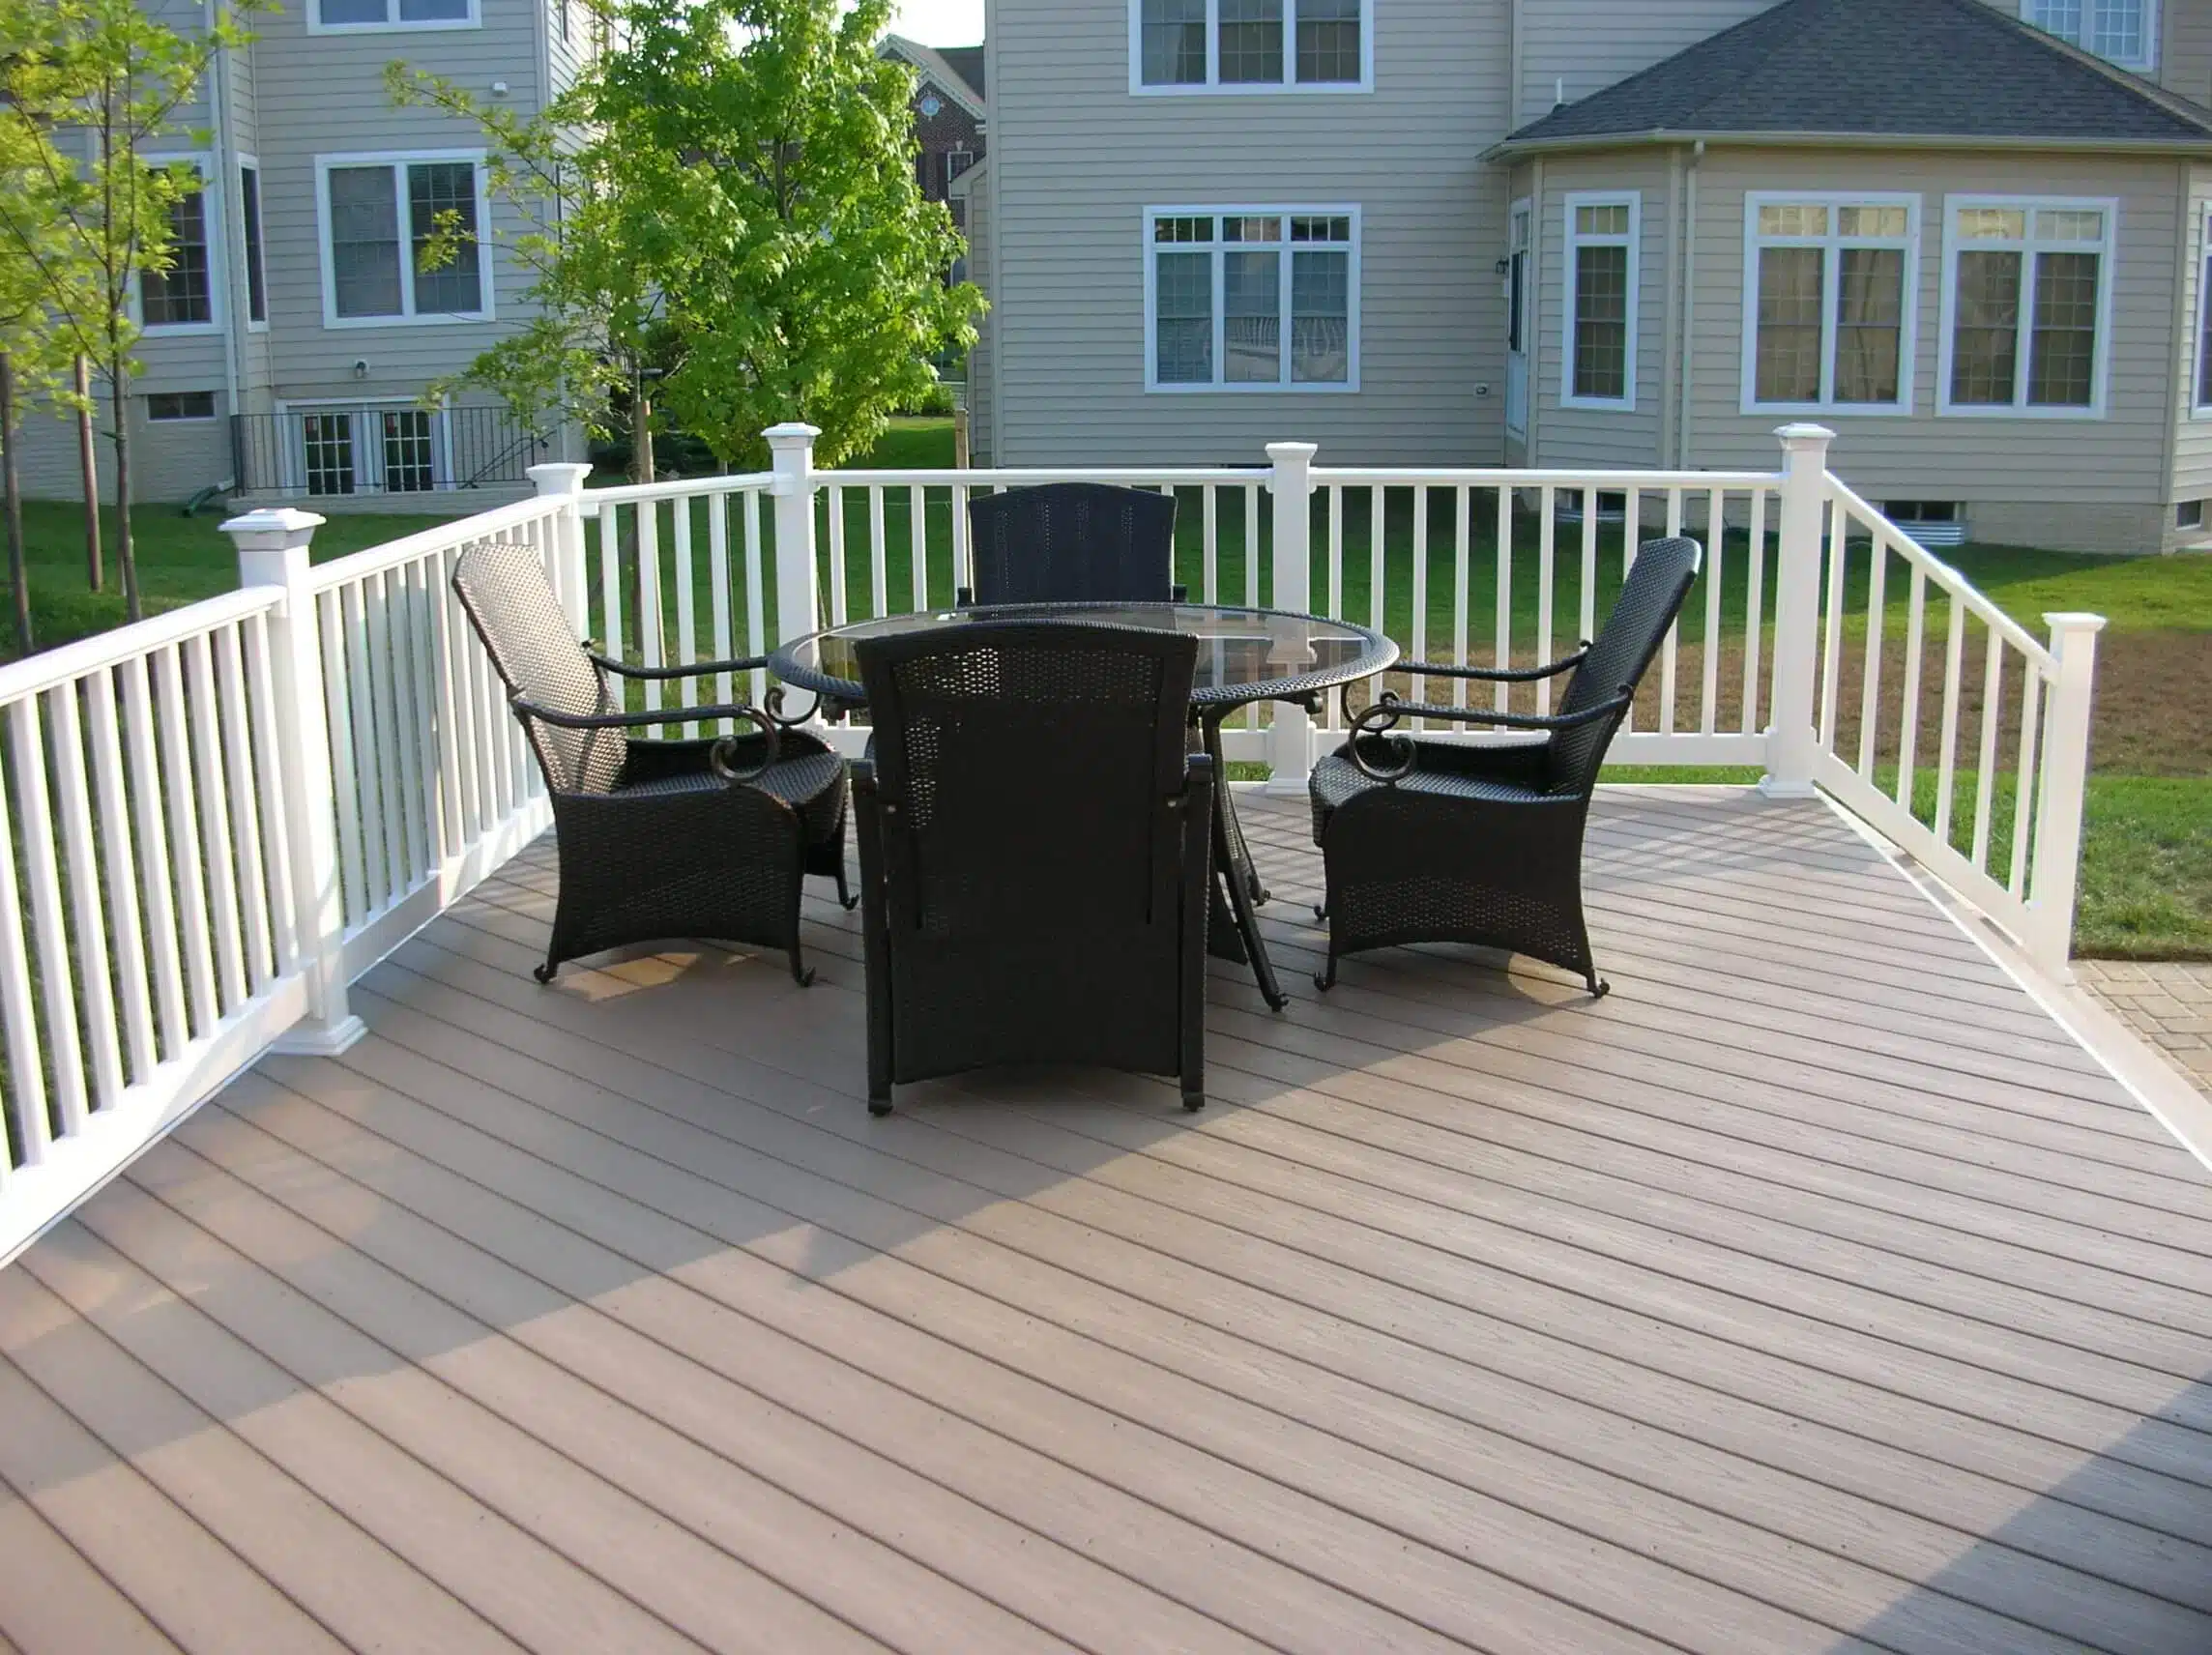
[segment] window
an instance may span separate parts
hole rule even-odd
[[[2212,415],[2212,209],[2206,209],[2200,217],[2199,227],[2197,350],[2194,402],[2196,414],[2200,417]]]
[[[570,15],[570,0],[551,0],[555,15],[556,26],[559,40],[564,44],[569,44],[571,23]]]
[[[1570,194],[1565,199],[1566,303],[1563,308],[1562,400],[1566,406],[1630,410],[1635,406],[1634,363],[1636,359],[1640,201],[1635,194],[1613,196]]]
[[[450,475],[449,436],[444,412],[412,407],[364,407],[306,410],[298,414],[298,441],[292,465],[310,495],[349,495],[359,493],[421,493],[438,490]]]
[[[2176,503],[2174,509],[2174,527],[2179,530],[2199,530],[2205,525],[2204,501],[2197,499]]]
[[[1132,91],[1332,89],[1367,89],[1370,85],[1371,0],[1131,0]]]
[[[2116,204],[2109,201],[1953,198],[1947,202],[1945,288],[1949,312],[1940,372],[1941,411],[1950,414],[2001,414],[2056,417],[2101,417]]]
[[[946,150],[945,158],[946,178],[947,188],[974,165],[975,158],[973,152],[962,146]]]
[[[2022,13],[2025,20],[2060,38],[2129,69],[2146,70],[2156,67],[2157,0],[2025,0]]]
[[[266,277],[258,162],[249,160],[240,163],[240,201],[243,228],[243,246],[249,323],[265,325],[268,321]]]
[[[1908,412],[1911,406],[1918,205],[1916,196],[1785,196],[1752,193],[1746,200],[1746,312],[1743,411]]]
[[[325,326],[338,327],[402,320],[428,322],[488,319],[492,310],[487,259],[481,245],[480,158],[475,154],[435,153],[408,156],[318,157],[324,272]]]
[[[310,0],[309,32],[451,29],[479,26],[478,0]]]
[[[169,207],[170,267],[164,272],[141,271],[139,286],[142,323],[147,330],[211,326],[215,316],[208,210],[204,187],[173,199]]]
[[[145,398],[147,419],[151,421],[209,421],[216,418],[215,393],[211,391],[182,392],[151,393]]]
[[[1149,390],[1355,389],[1357,381],[1357,213],[1340,207],[1316,209],[1153,210],[1147,212]]]

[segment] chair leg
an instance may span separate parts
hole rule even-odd
[[[1324,922],[1327,918],[1327,910],[1324,904],[1315,904],[1312,911],[1317,922]]]
[[[558,962],[549,958],[546,962],[532,968],[532,973],[538,982],[543,985],[550,984],[558,972]]]
[[[1593,969],[1586,973],[1586,980],[1589,993],[1593,999],[1602,999],[1611,992],[1611,983],[1597,974]]]
[[[1328,955],[1324,971],[1321,973],[1316,974],[1313,980],[1320,991],[1326,992],[1335,986],[1337,974],[1337,957],[1333,950]]]
[[[1206,1099],[1203,1088],[1195,1088],[1185,1087],[1181,1095],[1182,1108],[1189,1113],[1199,1112],[1205,1107]]]
[[[858,906],[859,896],[850,892],[845,865],[840,856],[834,874],[839,903],[845,911],[849,912]]]
[[[892,1102],[888,1089],[880,1093],[871,1091],[867,1101],[868,1110],[871,1116],[879,1118],[889,1115],[892,1111]]]
[[[789,949],[789,959],[791,974],[798,985],[803,988],[811,987],[816,977],[815,969],[803,966],[800,944],[794,941]]]

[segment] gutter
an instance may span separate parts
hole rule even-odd
[[[1508,138],[1482,153],[1480,160],[1505,161],[1540,155],[1687,143],[1766,148],[1893,150],[1909,149],[2163,156],[2212,156],[2212,131],[2201,137],[2165,140],[2104,138],[2031,137],[1988,137],[1953,134],[1826,133],[1798,131],[1704,131],[1658,128],[1636,131],[1519,140]]]

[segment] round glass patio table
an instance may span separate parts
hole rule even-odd
[[[783,682],[843,707],[862,707],[866,702],[857,646],[861,641],[1002,622],[1061,622],[1182,633],[1197,640],[1191,714],[1217,770],[1214,853],[1218,870],[1211,951],[1250,966],[1262,993],[1276,1010],[1286,1004],[1258,929],[1255,905],[1268,900],[1248,853],[1222,768],[1220,725],[1237,709],[1265,700],[1293,701],[1318,711],[1321,692],[1384,671],[1398,660],[1398,647],[1382,632],[1346,622],[1265,608],[1167,602],[1041,604],[927,610],[865,621],[814,633],[771,653],[769,668]]]

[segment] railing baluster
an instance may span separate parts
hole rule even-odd
[[[442,831],[445,789],[436,700],[438,662],[432,614],[438,597],[435,556],[412,560],[405,569],[407,636],[410,666],[408,692],[414,730],[411,745],[416,761],[418,793],[414,817],[422,836],[418,878],[436,878],[444,854]]]
[[[1909,585],[1896,800],[1906,810],[1911,810],[1917,740],[1922,691],[1926,591],[1926,576],[1917,562],[1912,565]]]
[[[828,518],[828,551],[831,625],[843,625],[849,622],[845,496],[845,488],[832,485],[824,490]]]
[[[111,940],[131,1081],[144,1081],[160,1061],[137,888],[137,865],[132,844],[131,800],[125,783],[113,671],[102,670],[89,677],[87,716],[107,910],[112,918]],[[265,773],[275,781],[274,767],[265,767]]]
[[[1766,555],[1767,490],[1755,488],[1751,493],[1745,613],[1745,646],[1742,734],[1758,734],[1760,723],[1761,677],[1761,672],[1764,626],[1764,573]]]
[[[671,501],[673,538],[672,551],[677,605],[675,664],[688,666],[698,661],[692,541],[692,501],[686,497]],[[675,681],[677,705],[687,708],[700,706],[699,682],[687,678]],[[697,720],[681,726],[686,738],[696,739],[701,732]]]
[[[1554,486],[1546,483],[1539,492],[1539,528],[1537,592],[1537,665],[1552,661],[1555,610],[1554,583],[1557,575],[1557,496]],[[1539,680],[1534,688],[1537,714],[1548,715],[1552,709],[1552,682]]]
[[[399,762],[394,662],[391,653],[389,583],[384,573],[365,576],[360,584],[366,641],[362,662],[376,760],[374,777],[379,802],[380,835],[385,857],[386,904],[396,902],[409,888],[406,847],[406,807]]]
[[[1659,707],[1659,730],[1662,735],[1672,735],[1675,733],[1677,691],[1677,660],[1680,624],[1678,615],[1668,626],[1661,650],[1661,678]],[[1677,485],[1667,489],[1665,532],[1669,537],[1680,536],[1683,530],[1684,491]]]
[[[1949,622],[1946,648],[1935,824],[1935,833],[1939,842],[1949,846],[1956,767],[1956,746],[1964,644],[1965,605],[1955,594],[1949,594]]]
[[[955,590],[973,586],[967,509],[969,491],[965,485],[953,484],[949,491],[953,574]]]
[[[170,873],[165,811],[159,769],[148,657],[135,656],[120,665],[124,693],[124,735],[129,763],[129,794],[135,817],[137,860],[161,1037],[160,1054],[171,1060],[181,1055],[190,1036]]]
[[[203,635],[186,640],[181,647],[187,676],[189,718],[187,735],[192,757],[198,799],[208,892],[208,914],[217,961],[219,1012],[226,1014],[245,1000],[247,991],[231,847],[232,829],[226,799],[227,784],[222,770],[216,687],[208,638]]]
[[[1202,491],[1202,596],[1205,603],[1211,604],[1217,601],[1219,527],[1218,522],[1218,489],[1208,484]]]
[[[1624,492],[1621,553],[1622,579],[1624,584],[1633,568],[1642,531],[1642,490],[1632,486]],[[1619,730],[1624,734],[1634,732],[1636,720],[1634,701],[1624,711]]]
[[[1246,485],[1243,491],[1244,601],[1248,607],[1257,609],[1262,603],[1262,566],[1265,561],[1262,539],[1260,485],[1256,482]],[[1246,729],[1259,730],[1262,726],[1261,706],[1255,702],[1244,709],[1241,721]]]
[[[601,644],[604,653],[611,658],[626,659],[624,629],[619,519],[621,508],[620,504],[609,504],[601,507],[598,516],[599,581],[601,616]]]
[[[1412,661],[1419,662],[1427,659],[1429,489],[1424,485],[1416,485],[1412,491],[1413,514],[1412,587],[1412,605],[1409,653]],[[1427,702],[1426,677],[1415,677],[1411,682],[1412,696],[1417,702]],[[1430,727],[1429,720],[1416,720],[1417,727],[1424,730]]]
[[[2046,681],[2034,660],[2023,661],[2023,705],[2016,782],[2016,800],[2012,841],[2012,859],[2005,887],[2015,899],[2025,899],[2029,875],[2033,819],[2038,803],[2037,785],[2039,718]]]
[[[189,754],[189,723],[178,647],[170,644],[153,655],[162,782],[167,794],[170,865],[178,888],[180,934],[195,1035],[209,1034],[220,1014],[209,934],[210,924]]]
[[[1819,685],[1819,741],[1821,748],[1833,752],[1840,711],[1845,592],[1847,568],[1848,521],[1839,502],[1829,500],[1826,512],[1828,560]]]
[[[1988,630],[1983,687],[1983,703],[1977,769],[1971,861],[1986,872],[1993,799],[1995,784],[1994,770],[2002,682],[2002,638],[1994,629]]]
[[[1600,493],[1594,486],[1586,486],[1582,491],[1583,513],[1581,546],[1578,641],[1589,641],[1595,636],[1598,538]]]
[[[872,613],[876,618],[889,614],[888,580],[885,489],[878,484],[867,487]]]
[[[427,744],[426,724],[418,706],[418,667],[414,646],[416,592],[410,564],[387,571],[383,596],[388,647],[381,659],[392,680],[391,705],[400,783],[398,796],[406,854],[404,887],[410,889],[434,870],[435,860],[428,842],[429,802],[422,772]]]
[[[8,709],[10,746],[15,764],[22,856],[21,876],[28,889],[52,1085],[51,1099],[60,1137],[73,1137],[84,1130],[86,1089],[73,971],[54,840],[38,694],[23,695]],[[64,684],[58,693],[73,694],[73,687]],[[12,864],[0,877],[15,878]]]
[[[252,994],[265,992],[274,975],[275,964],[262,849],[262,830],[253,779],[252,738],[247,704],[240,646],[241,624],[233,624],[213,634],[222,739],[224,786],[231,812],[231,842],[235,856],[237,898]]]
[[[730,497],[724,492],[708,497],[710,607],[713,658],[726,661],[738,655],[733,627],[727,510]],[[725,670],[715,676],[713,693],[715,705],[731,705],[735,690],[733,675]],[[726,735],[732,727],[729,719],[716,720],[713,733]]]
[[[12,1082],[0,1100],[8,1109],[23,1167],[44,1163],[51,1139],[42,1042],[39,1036],[29,965],[31,957],[23,930],[11,809],[0,808],[0,1028],[5,1028]],[[0,1188],[4,1188],[12,1165],[4,1135],[0,1137]],[[0,805],[5,803],[5,789],[0,787]]]
[[[1871,543],[1868,592],[1867,635],[1862,672],[1861,721],[1857,772],[1871,783],[1877,750],[1877,741],[1886,564],[1889,550],[1885,537],[1877,530]]]
[[[1722,645],[1721,602],[1724,584],[1726,511],[1723,490],[1709,490],[1706,505],[1706,558],[1703,577],[1705,587],[1704,626],[1702,658],[1700,734],[1712,736],[1718,727],[1719,667]]]
[[[926,489],[917,484],[908,487],[909,531],[913,613],[920,613],[929,609]]]
[[[746,653],[755,657],[765,653],[765,590],[763,566],[762,496],[755,491],[744,496],[746,504],[743,539],[746,578]],[[767,691],[765,668],[752,668],[750,704],[757,707],[765,702]]]
[[[665,664],[664,635],[665,627],[659,555],[658,502],[650,500],[638,503],[636,513],[638,589],[637,629],[640,659],[645,666],[657,668]],[[642,683],[647,711],[659,711],[663,705],[663,682],[650,678]],[[511,800],[510,776],[504,767],[501,776],[503,817]]]
[[[1495,636],[1495,666],[1500,670],[1511,666],[1511,634],[1512,555],[1514,529],[1512,488],[1502,484],[1498,491],[1496,513],[1496,562],[1494,628]],[[1508,684],[1500,681],[1493,685],[1494,710],[1499,712],[1510,711]]]
[[[1471,488],[1462,483],[1454,489],[1454,571],[1453,665],[1464,668],[1469,664],[1469,638],[1471,540]],[[1467,707],[1467,679],[1455,679],[1452,685],[1453,707]]]
[[[66,862],[73,944],[80,952],[84,1029],[90,1043],[93,1086],[99,1108],[112,1107],[127,1085],[109,969],[107,928],[102,903],[96,843],[98,835],[86,777],[84,741],[78,701],[83,680],[57,684],[50,697],[53,780],[58,800],[58,823]]]
[[[480,667],[474,634],[450,582],[458,552],[444,554],[439,564],[441,659],[446,675],[441,686],[441,702],[452,739],[450,743],[456,789],[455,809],[457,828],[453,848],[455,855],[475,841],[486,824],[476,681]]]
[[[291,861],[291,845],[285,817],[284,777],[281,767],[275,682],[267,616],[249,616],[242,632],[243,670],[247,704],[263,847],[269,920],[276,973],[286,976],[298,968],[300,953]],[[302,715],[313,716],[311,708]]]

